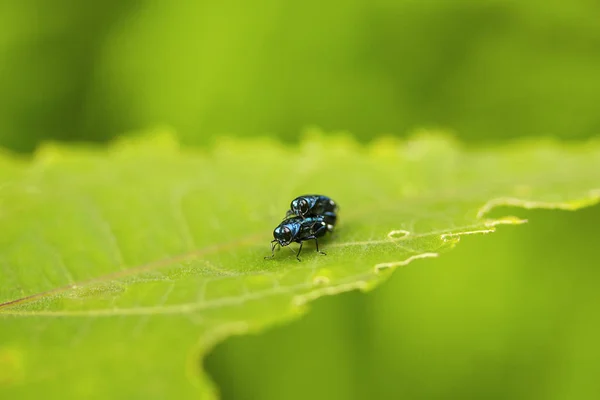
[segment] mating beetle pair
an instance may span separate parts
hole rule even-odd
[[[298,197],[291,202],[290,209],[287,211],[285,219],[277,226],[273,232],[274,239],[271,243],[271,247],[272,255],[264,258],[273,258],[275,246],[278,244],[282,247],[287,246],[293,242],[298,242],[300,246],[296,255],[297,260],[301,261],[299,257],[304,241],[311,240],[315,240],[316,251],[322,254],[326,254],[318,249],[318,238],[323,236],[328,232],[332,232],[337,220],[337,205],[331,198],[321,195],[304,195]]]

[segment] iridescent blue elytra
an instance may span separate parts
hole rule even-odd
[[[287,246],[293,242],[298,242],[300,246],[296,255],[297,260],[301,261],[299,257],[304,241],[311,240],[315,240],[316,251],[324,255],[327,254],[319,250],[317,238],[324,236],[329,230],[328,224],[323,216],[313,216],[304,218],[298,216],[294,216],[284,220],[277,226],[273,232],[274,239],[271,244],[272,255],[264,258],[273,258],[275,246],[278,244],[282,247]]]
[[[304,218],[314,216],[322,216],[327,224],[330,232],[336,224],[338,205],[330,198],[323,195],[316,195],[305,195],[299,196],[293,200],[290,205],[290,210],[287,212],[286,217],[294,215]]]

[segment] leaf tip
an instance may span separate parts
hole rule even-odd
[[[501,197],[492,199],[483,205],[477,212],[477,218],[480,219],[491,212],[494,209],[498,207],[517,207],[525,209],[556,209],[568,211],[573,211],[590,206],[594,205],[600,202],[600,189],[593,189],[588,191],[586,195],[582,196],[575,200],[555,201],[542,201],[530,200],[513,197]],[[506,216],[505,218],[501,218],[501,220],[506,220]],[[503,222],[506,223],[515,223],[513,222]],[[508,217],[512,218],[516,217]]]

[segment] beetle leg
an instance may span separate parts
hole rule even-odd
[[[300,262],[301,260],[299,257],[299,255],[301,251],[303,246],[303,242],[301,241],[300,240],[300,245],[298,251],[296,255],[297,260]]]
[[[318,239],[315,235],[307,237],[307,240],[313,239],[315,241],[316,251],[321,254],[324,255],[328,255],[324,252],[319,250],[318,241]]]
[[[322,251],[319,250],[317,237],[314,237],[316,247],[316,251],[321,254],[324,255],[326,255],[326,253]]]
[[[296,217],[297,216],[292,210],[288,210],[286,213],[286,214],[283,220],[281,221],[284,221],[290,218]]]

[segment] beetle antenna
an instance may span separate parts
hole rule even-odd
[[[296,258],[300,263],[301,259],[299,257],[300,254],[303,246],[303,242],[300,242],[300,246],[296,255]]]

